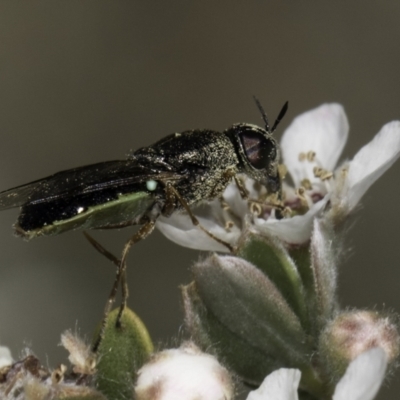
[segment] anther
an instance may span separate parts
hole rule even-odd
[[[327,180],[333,177],[333,172],[329,171],[319,167],[314,167],[313,172],[314,172],[314,176],[321,179],[323,181]]]
[[[306,178],[301,181],[301,186],[304,187],[305,190],[312,190],[312,185],[311,181],[307,178]]]
[[[300,201],[302,205],[303,206],[309,208],[312,206],[312,199],[306,193],[306,189],[303,187],[299,187],[295,192]]]
[[[306,155],[307,161],[312,162],[316,161],[315,160],[316,154],[314,151],[308,151]]]
[[[281,200],[279,199],[277,194],[275,193],[273,193],[268,196],[266,200],[268,203],[269,204],[273,207],[279,208],[283,208],[283,204]]]
[[[235,225],[233,221],[226,221],[225,226],[225,231],[230,232],[231,230],[234,226]]]
[[[256,215],[254,216],[259,216],[261,215],[263,210],[262,211],[262,206],[258,203],[254,202],[250,202],[249,205],[250,210],[251,214]]]
[[[282,180],[284,180],[286,176],[288,171],[286,165],[284,164],[279,164],[278,167],[278,172],[281,179]]]
[[[62,363],[59,367],[54,370],[53,371],[51,375],[51,380],[53,384],[56,384],[60,382],[64,379],[64,375],[67,370],[67,367],[63,364]]]
[[[322,174],[321,179],[323,181],[331,179],[333,176],[333,172],[329,171],[326,171],[325,169],[324,174]]]
[[[347,166],[343,168],[342,168],[340,172],[343,178],[346,178],[348,174],[348,166]]]
[[[306,153],[302,152],[300,152],[299,155],[298,160],[299,158],[300,163],[301,162],[305,161],[307,157]]]
[[[225,200],[221,199],[220,202],[221,206],[224,211],[229,211],[230,209],[229,205]]]
[[[313,168],[313,170],[314,176],[319,178],[320,177],[323,170],[322,168],[316,166],[316,167]]]

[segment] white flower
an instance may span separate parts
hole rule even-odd
[[[180,348],[165,350],[155,355],[151,361],[146,364],[139,370],[137,383],[135,387],[135,397],[139,400],[145,399],[162,400],[231,400],[233,397],[233,385],[229,374],[227,370],[219,364],[216,358],[208,354],[202,353],[193,343],[188,343]]]
[[[400,154],[400,122],[396,121],[386,124],[370,143],[363,147],[353,159],[335,170],[338,161],[347,140],[349,127],[343,107],[338,104],[324,104],[295,118],[283,135],[281,143],[282,160],[292,179],[294,188],[284,182],[283,187],[285,203],[292,211],[291,215],[283,219],[276,219],[274,211],[265,199],[266,195],[264,187],[260,189],[250,179],[246,179],[245,184],[254,202],[242,200],[235,185],[230,183],[223,195],[223,201],[215,200],[207,204],[203,204],[193,209],[203,227],[222,240],[234,246],[245,228],[249,228],[259,232],[276,236],[288,244],[304,244],[310,239],[314,218],[324,211],[334,221],[339,221],[353,210],[369,187],[396,161]],[[190,219],[185,213],[174,213],[170,218],[160,217],[157,222],[157,226],[164,235],[178,244],[195,249],[217,251],[227,251],[226,247],[211,238],[192,224]],[[265,202],[262,207],[260,201]]]
[[[378,347],[363,353],[350,363],[345,373],[336,386],[332,399],[335,400],[372,400],[377,393],[384,379],[387,365],[387,357],[385,351]],[[257,390],[251,392],[246,400],[298,400],[297,390],[301,375],[300,371],[292,369],[286,369],[282,368],[272,373],[266,377],[262,384]]]
[[[297,391],[301,376],[301,372],[296,369],[290,369],[282,368],[276,371],[275,371],[266,377],[260,387],[256,390],[249,393],[247,400],[298,400],[298,396]]]
[[[13,361],[10,350],[6,347],[4,346],[0,346],[0,368],[10,365],[14,362]]]

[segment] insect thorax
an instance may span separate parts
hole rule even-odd
[[[232,175],[227,174],[227,170],[237,173],[238,160],[232,141],[223,133],[209,130],[194,130],[171,136],[150,147],[141,149],[134,153],[132,157],[137,158],[145,157],[154,165],[159,165],[177,172],[183,177],[173,183],[176,189],[189,205],[204,200],[212,200],[220,195],[232,179]]]

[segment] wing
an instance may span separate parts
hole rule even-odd
[[[182,178],[182,174],[175,171],[170,171],[151,168],[138,163],[136,160],[122,160],[104,162],[81,167],[63,171],[39,180],[4,191],[0,193],[0,211],[10,208],[31,204],[37,204],[59,199],[64,199],[106,190],[111,188],[124,190],[123,189],[137,183],[145,182],[149,180],[163,181],[168,180],[178,180]]]

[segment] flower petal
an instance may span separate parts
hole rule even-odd
[[[375,136],[373,140],[366,145],[356,154],[354,158],[348,165],[348,172],[343,176],[344,184],[340,185],[340,177],[338,177],[339,181],[337,187],[337,192],[334,198],[341,208],[345,208],[349,212],[355,207],[361,198],[369,188],[400,156],[400,121],[393,121],[383,126],[379,133]]]
[[[372,400],[377,393],[383,381],[387,365],[387,357],[383,349],[377,347],[363,353],[351,362],[344,375],[337,385],[333,396],[333,400]]]
[[[248,202],[247,200],[243,200],[241,196],[235,183],[232,183],[228,185],[223,194],[223,200],[228,204],[229,208],[233,214],[242,219],[249,213]],[[251,178],[246,178],[244,182],[247,190],[249,194],[249,199],[258,198],[258,193],[255,192],[254,187],[254,182]],[[221,203],[218,203],[219,208]],[[221,209],[220,213],[223,211]]]
[[[298,400],[297,390],[302,372],[296,369],[288,369],[282,368],[268,375],[258,389],[249,393],[247,400]]]
[[[276,219],[270,219],[266,220],[262,219],[255,219],[254,224],[257,230],[261,233],[265,232],[276,236],[280,239],[289,244],[301,244],[305,243],[310,239],[312,231],[314,218],[320,213],[327,203],[329,199],[329,196],[325,196],[325,198],[314,204],[311,207],[305,215],[298,215],[290,218],[278,220]]]
[[[342,106],[338,104],[333,103],[331,104],[324,104],[314,109],[304,113],[294,119],[292,123],[286,130],[283,135],[281,142],[281,148],[283,160],[294,181],[295,186],[299,186],[301,181],[307,177],[312,183],[318,180],[314,177],[313,169],[316,164],[311,162],[298,160],[300,153],[307,153],[311,151],[316,152],[316,160],[319,164],[318,166],[327,170],[333,170],[339,158],[345,144],[347,140],[349,127],[347,118]]]
[[[200,229],[194,225],[187,214],[179,213],[175,213],[169,217],[159,217],[156,224],[157,228],[170,240],[182,246],[193,249],[209,251],[228,252],[227,246],[226,247],[210,237]],[[233,245],[236,243],[240,235],[240,229],[234,225],[228,233],[224,228],[211,218],[204,218],[196,216],[202,226],[215,236],[224,241]]]

